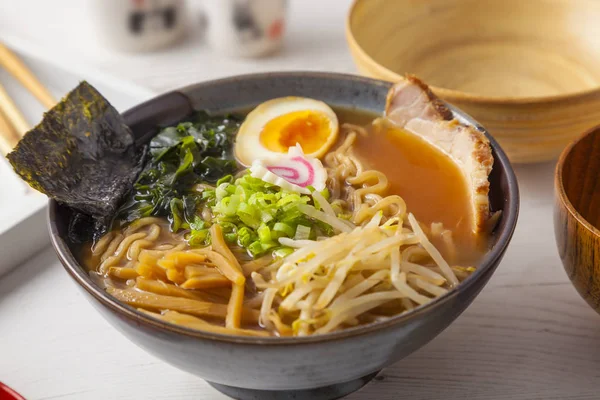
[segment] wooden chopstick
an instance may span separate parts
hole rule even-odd
[[[13,149],[17,144],[19,140],[19,137],[13,126],[12,126],[2,112],[0,110],[0,151],[2,154],[4,156],[13,150]]]
[[[19,138],[23,136],[30,128],[29,124],[9,95],[5,88],[0,83],[0,109],[3,113],[5,118],[9,120],[17,134]]]
[[[0,155],[5,156],[11,152],[18,143],[20,138],[12,125],[8,121],[4,115],[0,110]],[[20,181],[22,185],[25,195],[27,195],[34,192],[32,188],[29,185],[22,181]]]
[[[52,108],[57,102],[51,94],[20,59],[10,50],[4,44],[0,43],[0,65],[6,69],[13,76],[42,103],[43,106],[48,109]]]

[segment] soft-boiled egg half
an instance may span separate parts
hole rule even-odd
[[[241,126],[236,139],[235,150],[235,155],[239,162],[246,166],[250,166],[254,160],[268,158],[276,155],[287,154],[290,147],[300,145],[306,157],[312,157],[319,158],[326,154],[337,139],[339,127],[338,119],[334,111],[325,103],[314,99],[299,97],[284,97],[270,100],[261,104],[248,114]]]

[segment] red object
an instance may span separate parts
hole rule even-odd
[[[0,400],[25,400],[25,398],[23,397],[15,391],[1,382],[0,383]]]
[[[284,24],[283,19],[279,19],[279,20],[274,21],[271,25],[268,30],[268,37],[272,39],[276,39],[282,35],[283,34]]]

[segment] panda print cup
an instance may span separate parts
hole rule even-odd
[[[211,47],[220,52],[231,56],[252,57],[260,57],[274,52],[281,47],[285,24],[286,0],[204,0],[202,3],[207,19],[206,38]]]
[[[127,51],[150,51],[165,47],[177,41],[182,35],[185,29],[185,17],[184,0],[95,0],[94,5],[94,18],[99,36],[110,47]]]

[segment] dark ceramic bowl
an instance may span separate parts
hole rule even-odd
[[[412,312],[377,323],[328,334],[299,338],[259,338],[228,336],[192,330],[158,321],[114,299],[94,283],[73,255],[73,251],[66,239],[66,229],[71,211],[51,200],[49,210],[49,222],[53,245],[66,270],[84,291],[93,304],[107,320],[138,346],[173,365],[203,378],[222,391],[237,398],[278,399],[296,398],[319,399],[337,398],[357,389],[374,376],[377,371],[405,357],[431,340],[446,328],[472,301],[486,283],[501,260],[513,233],[517,220],[519,202],[517,182],[512,168],[505,154],[494,139],[488,135],[492,145],[495,162],[492,174],[490,195],[492,208],[503,212],[493,236],[493,246],[476,271],[453,291]],[[125,119],[141,143],[152,136],[159,125],[176,123],[195,110],[206,110],[216,113],[247,109],[269,99],[284,96],[304,96],[322,100],[332,105],[382,114],[390,83],[361,77],[324,73],[270,73],[235,77],[197,84],[158,97],[125,112]],[[483,129],[461,111],[454,110],[455,116],[464,123]]]

